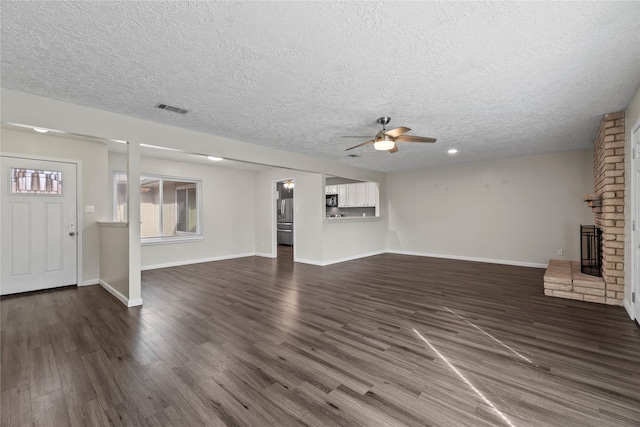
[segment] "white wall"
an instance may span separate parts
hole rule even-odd
[[[543,266],[553,257],[579,261],[579,224],[593,224],[593,214],[583,201],[584,195],[593,193],[593,150],[583,150],[461,164],[387,174],[387,185],[389,220],[387,247],[390,251],[488,260],[524,265]],[[564,257],[557,257],[556,249],[565,249]]]
[[[294,179],[294,261],[316,264],[322,263],[322,221],[324,214],[324,179],[322,174],[277,168],[271,168],[256,173],[255,184],[255,210],[256,214],[255,231],[256,253],[262,256],[275,257],[274,248],[276,237],[274,233],[276,225],[276,207],[275,202],[277,195],[273,182],[288,179]]]
[[[387,219],[384,215],[379,218],[373,218],[362,220],[325,220],[323,224],[323,265],[350,260],[382,253],[386,252],[386,244],[385,240]]]
[[[104,222],[99,224],[100,244],[100,279],[104,287],[105,287],[124,303],[128,306],[129,294],[129,239],[128,230],[124,223],[112,223]]]
[[[106,195],[108,190],[107,183],[104,178],[107,172],[107,146],[101,143],[41,134],[11,130],[2,128],[0,136],[1,140],[0,152],[5,153],[10,153],[80,161],[82,166],[82,200],[79,202],[83,205],[94,205],[95,213],[84,213],[81,233],[82,241],[82,280],[85,284],[98,283],[100,271],[99,246],[99,231],[97,222],[110,219],[109,212],[110,205]]]
[[[323,220],[323,265],[329,264],[386,252],[386,234],[388,223],[388,210],[386,201],[386,177],[375,181],[378,182],[379,194],[378,218],[374,218],[362,220]]]
[[[275,237],[273,231],[276,225],[274,200],[277,196],[273,189],[273,182],[293,178],[295,183],[294,198],[294,261],[319,265],[325,265],[385,252],[385,240],[386,218],[359,220],[325,220],[325,179],[322,174],[275,168],[267,170],[256,173],[256,251],[259,255],[272,257],[276,255],[273,250]],[[383,197],[384,179],[381,184],[381,201]]]
[[[640,182],[636,182],[633,163],[632,148],[632,141],[631,137],[633,129],[640,123],[640,89],[639,87],[626,110],[625,119],[625,128],[626,150],[625,161],[626,165],[625,194],[625,290],[624,305],[632,318],[634,318],[631,297],[633,290],[633,278],[632,271],[633,267],[636,262],[635,253],[631,239],[632,229],[633,209],[632,204],[634,197],[639,195]],[[631,193],[635,188],[635,194]]]
[[[201,180],[203,209],[202,226],[204,238],[202,241],[147,245],[142,245],[142,269],[250,255],[254,255],[255,213],[254,172],[206,165],[145,157],[141,157],[140,166],[141,174],[150,174]],[[112,175],[114,170],[126,171],[126,156],[118,153],[109,153],[109,204],[113,207],[113,182]]]

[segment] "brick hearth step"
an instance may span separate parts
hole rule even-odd
[[[585,274],[580,271],[580,262],[551,259],[544,276],[544,289],[545,295],[563,298],[579,300],[592,302],[605,303],[605,283],[603,278]]]

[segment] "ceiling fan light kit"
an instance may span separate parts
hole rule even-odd
[[[395,145],[395,141],[394,138],[384,134],[381,131],[376,138],[374,144],[374,148],[377,150],[388,150],[393,149]]]
[[[387,116],[384,116],[377,119],[377,122],[383,126],[383,129],[376,134],[375,138],[352,147],[346,149],[345,152],[365,145],[373,144],[375,150],[386,151],[390,153],[394,153],[398,151],[397,142],[407,142],[430,143],[436,142],[436,139],[424,137],[408,135],[403,135],[412,129],[405,127],[394,128],[388,131],[386,129],[386,125],[390,122],[391,118]]]

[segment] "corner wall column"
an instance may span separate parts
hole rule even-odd
[[[128,184],[127,205],[128,226],[129,268],[129,286],[128,307],[142,305],[141,290],[141,255],[140,232],[140,149],[139,143],[129,141],[127,147],[127,180]]]

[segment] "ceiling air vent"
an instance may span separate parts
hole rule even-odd
[[[181,114],[185,114],[189,112],[189,110],[176,107],[165,104],[160,103],[155,106],[155,107],[161,109]]]

